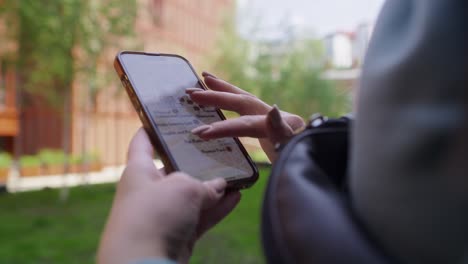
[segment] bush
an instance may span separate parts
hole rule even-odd
[[[10,167],[12,163],[12,159],[10,154],[5,152],[1,152],[3,153],[0,153],[0,168],[2,168],[6,169]]]
[[[79,165],[87,163],[90,164],[99,163],[100,159],[97,153],[87,153],[83,156],[75,155],[71,155],[67,156],[62,150],[54,149],[43,149],[36,155],[25,155],[20,158],[20,165],[23,167],[32,167],[44,165],[49,166],[64,165],[67,160],[70,165]],[[0,153],[0,168],[8,168],[11,164],[11,157],[9,157],[8,153]]]
[[[89,163],[95,163],[100,161],[99,155],[98,154],[94,152],[89,152],[91,153],[87,153],[80,159],[82,159],[82,163],[88,162]]]
[[[62,150],[46,149],[42,149],[38,154],[38,158],[42,161],[43,164],[48,165],[60,165],[64,164],[67,159],[67,158],[65,154]]]
[[[20,158],[20,165],[23,167],[34,167],[41,166],[42,164],[41,160],[39,157],[31,155],[25,155]]]
[[[68,159],[68,160],[71,165],[76,165],[83,164],[83,158],[81,156],[75,155],[70,155]]]

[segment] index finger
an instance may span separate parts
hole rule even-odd
[[[199,132],[195,130],[193,133],[197,135],[201,138],[206,140],[218,138],[231,137],[244,137],[263,138],[268,136],[266,129],[267,126],[266,121],[266,115],[248,115],[216,122],[206,125],[207,129],[202,130]]]
[[[241,94],[253,96],[253,95],[241,89],[236,86],[229,83],[223,80],[218,78],[213,75],[203,71],[202,75],[204,78],[205,84],[211,89],[217,91],[227,92],[237,94]]]
[[[221,109],[226,110],[237,112],[241,115],[251,115],[264,114],[268,112],[271,108],[271,107],[254,96],[250,96],[241,94],[235,94],[227,92],[213,91],[204,91],[200,92],[193,92],[190,94],[190,98],[197,103],[206,106],[210,106]]]

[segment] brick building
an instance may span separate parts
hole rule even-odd
[[[235,9],[235,0],[137,0],[139,6],[135,28],[137,41],[145,52],[154,52],[177,53],[189,59],[197,69],[202,70],[203,66],[207,66],[207,56],[215,45],[218,33],[222,28],[225,16]],[[85,100],[88,84],[77,82],[73,85],[72,102],[71,152],[75,154],[94,152],[98,153],[105,165],[120,164],[125,160],[126,151],[130,138],[140,125],[139,120],[118,82],[103,89],[98,94],[96,102],[92,103]],[[19,153],[32,154],[43,148],[61,148],[62,122],[61,116],[53,113],[37,104],[27,108],[17,109],[15,101],[15,74],[11,70],[0,68],[0,150],[6,150],[12,153],[15,149],[20,149]],[[116,50],[107,50],[105,56],[107,60],[102,66],[110,78],[117,78],[112,68],[112,63]],[[120,49],[129,49],[123,43]]]

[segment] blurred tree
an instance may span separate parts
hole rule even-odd
[[[320,40],[294,38],[273,41],[259,40],[247,40],[238,33],[233,19],[228,19],[225,28],[224,33],[220,38],[212,59],[213,68],[220,72],[220,75],[228,81],[256,95],[270,104],[276,104],[283,110],[298,114],[305,118],[317,112],[330,116],[340,115],[349,110],[348,95],[338,90],[332,83],[321,78],[321,74],[323,67],[324,50]]]
[[[0,14],[8,23],[8,34],[17,45],[14,62],[17,66],[19,78],[19,94],[26,93],[33,96],[37,101],[44,102],[57,111],[62,113],[63,125],[62,141],[64,152],[69,154],[70,150],[71,124],[72,85],[76,81],[82,81],[86,80],[85,84],[89,84],[87,98],[82,98],[86,102],[93,102],[98,90],[106,80],[99,75],[99,66],[109,55],[104,53],[121,40],[123,36],[130,35],[133,31],[133,26],[136,14],[136,1],[126,0],[49,0],[46,4],[41,1],[31,0],[4,0],[1,4]],[[64,192],[62,199],[66,197],[68,192]],[[64,170],[68,172],[67,162]]]
[[[261,87],[259,97],[271,104],[277,104],[284,110],[301,115],[302,117],[307,118],[312,114],[318,112],[330,116],[335,116],[343,114],[349,110],[348,99],[348,95],[338,90],[332,82],[323,79],[321,76],[322,71],[323,51],[321,42],[316,40],[295,40],[291,42],[268,44],[264,51],[259,55],[255,63],[258,73],[254,81]]]
[[[228,16],[224,23],[224,28],[221,32],[216,46],[211,55],[211,68],[215,69],[219,72],[220,76],[227,80],[235,80],[235,84],[240,87],[249,87],[253,89],[250,76],[249,75],[249,70],[252,70],[250,60],[251,62],[252,47],[251,43],[244,39],[238,34],[236,24],[233,16]]]

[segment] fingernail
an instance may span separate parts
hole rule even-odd
[[[226,181],[222,178],[217,178],[212,180],[204,182],[204,184],[205,184],[214,189],[218,193],[222,193],[224,192],[227,185]]]
[[[204,125],[197,127],[191,130],[191,133],[196,135],[200,134],[205,131],[209,130],[212,126],[210,125]]]
[[[280,111],[277,105],[273,105],[273,107],[268,114],[272,128],[282,128],[282,119]]]
[[[202,74],[203,77],[211,77],[217,79],[219,78],[214,75],[208,72],[204,71]]]
[[[187,93],[185,94],[189,94],[189,95],[195,92],[200,92],[204,91],[204,89],[198,88],[186,88],[185,92]]]

